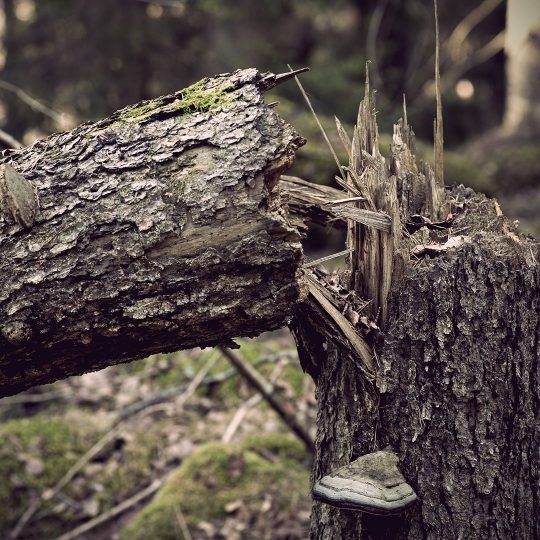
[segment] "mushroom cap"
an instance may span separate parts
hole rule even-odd
[[[340,508],[366,512],[376,514],[394,514],[402,512],[416,500],[417,496],[412,488],[405,480],[397,466],[399,459],[393,452],[385,451],[379,451],[362,456],[348,465],[342,467],[320,479],[313,487],[313,495],[316,500]]]

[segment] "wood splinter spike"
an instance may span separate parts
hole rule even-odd
[[[278,85],[283,83],[289,80],[302,73],[309,71],[309,67],[305,67],[299,69],[279,74],[267,73],[259,83],[259,87],[264,91],[270,90]]]
[[[397,466],[398,458],[393,452],[385,451],[379,451],[362,456],[348,465],[340,468],[316,482],[313,488],[313,495],[316,500],[338,508],[385,515],[401,513],[418,498],[413,489],[405,480]]]

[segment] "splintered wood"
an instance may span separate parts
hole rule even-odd
[[[360,104],[352,141],[340,121],[336,118],[337,133],[349,157],[348,166],[342,166],[300,82],[296,80],[339,168],[340,176],[336,176],[335,181],[346,190],[347,197],[337,190],[310,184],[300,179],[288,177],[282,186],[288,197],[291,210],[302,221],[306,219],[322,222],[347,221],[347,247],[349,251],[350,269],[349,288],[363,298],[371,300],[370,315],[385,327],[388,320],[388,301],[393,282],[397,279],[405,259],[409,259],[409,248],[402,245],[402,232],[412,215],[419,216],[426,224],[440,221],[442,215],[446,214],[443,166],[443,136],[442,107],[439,70],[439,35],[437,26],[437,41],[435,75],[437,107],[434,138],[434,170],[424,163],[419,171],[414,154],[414,133],[408,125],[405,98],[403,119],[395,126],[390,158],[387,160],[380,154],[374,95],[371,91],[367,66],[364,98]]]
[[[354,201],[358,209],[378,213],[389,218],[389,228],[385,229],[356,221],[349,221],[347,246],[352,250],[350,259],[351,265],[350,288],[364,298],[372,300],[370,307],[371,317],[380,317],[381,326],[385,328],[388,318],[388,301],[393,282],[398,279],[400,271],[409,255],[402,241],[404,225],[409,222],[412,215],[421,215],[429,221],[438,219],[443,211],[444,191],[444,180],[442,174],[442,116],[440,108],[440,89],[437,94],[438,98],[435,151],[437,168],[435,172],[425,163],[419,171],[414,155],[415,147],[414,134],[407,121],[406,105],[404,100],[403,119],[395,125],[390,158],[386,159],[380,154],[374,96],[370,89],[368,73],[366,76],[365,95],[360,107],[351,142],[338,120],[337,129],[350,157],[349,164],[345,169],[347,173],[346,186],[351,197],[358,193],[363,199]]]
[[[374,373],[376,365],[371,349],[378,339],[371,337],[366,342],[362,336],[355,337],[360,331],[358,324],[361,318],[371,321],[375,328],[387,329],[389,314],[389,298],[392,290],[409,261],[421,255],[442,252],[449,247],[429,249],[440,239],[427,238],[429,247],[420,252],[418,239],[410,236],[420,229],[440,231],[448,229],[453,220],[446,207],[443,172],[442,112],[437,61],[436,71],[437,109],[434,150],[435,158],[435,170],[428,164],[417,165],[415,155],[415,136],[408,123],[405,99],[403,105],[403,118],[395,125],[389,158],[385,158],[380,152],[374,95],[370,88],[369,75],[366,69],[365,94],[359,108],[356,124],[351,138],[336,117],[337,132],[349,158],[348,164],[340,167],[340,175],[334,179],[345,191],[325,186],[319,186],[295,177],[282,177],[281,187],[296,225],[305,228],[305,220],[347,226],[347,251],[320,259],[319,263],[344,253],[349,259],[349,271],[342,272],[337,279],[346,286],[337,294],[325,280],[320,281],[311,271],[316,262],[303,266],[308,271],[310,296],[325,315],[326,319],[346,340],[355,351],[365,372]]]

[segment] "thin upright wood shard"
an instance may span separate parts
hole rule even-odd
[[[370,310],[373,317],[379,316],[383,327],[387,318],[388,297],[391,286],[395,252],[399,249],[400,229],[400,219],[396,178],[392,173],[385,158],[381,155],[379,147],[374,95],[370,88],[369,73],[366,65],[365,95],[360,105],[351,145],[351,156],[347,170],[347,181],[351,193],[359,192],[365,199],[356,203],[359,208],[381,213],[388,216],[390,225],[388,229],[376,229],[361,223],[351,223],[348,230],[348,247],[354,251],[351,257],[351,289],[363,297],[371,300]]]
[[[436,39],[435,70],[436,113],[436,118],[434,122],[434,181],[431,185],[432,189],[432,202],[431,215],[432,219],[440,219],[444,210],[444,173],[443,150],[444,145],[443,134],[443,126],[442,103],[440,73],[440,40],[438,10],[438,1],[434,0]]]

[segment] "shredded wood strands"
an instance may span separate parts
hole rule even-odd
[[[351,258],[351,278],[350,287],[363,297],[372,299],[371,312],[373,316],[381,309],[383,324],[387,317],[386,306],[391,283],[395,245],[399,241],[401,226],[397,196],[396,178],[392,174],[385,159],[380,153],[379,148],[374,96],[370,89],[369,72],[366,65],[365,95],[360,105],[349,153],[350,157],[348,166],[344,169],[347,173],[347,188],[351,196],[358,194],[365,199],[356,201],[356,209],[364,214],[368,212],[371,218],[377,217],[376,222],[352,220],[348,232],[348,247],[355,253]],[[345,131],[337,120],[338,132],[345,147],[349,144]]]
[[[332,320],[351,344],[357,353],[363,364],[362,367],[366,373],[366,375],[370,380],[374,379],[376,368],[375,362],[371,348],[357,332],[351,323],[333,304],[326,296],[326,292],[316,279],[308,275],[308,285],[310,294]]]
[[[374,94],[370,87],[369,72],[367,64],[364,97],[360,104],[351,139],[340,121],[335,117],[337,133],[349,157],[348,166],[340,166],[337,156],[301,84],[297,81],[299,87],[322,132],[339,169],[341,177],[336,176],[335,181],[346,190],[346,196],[330,188],[319,186],[288,177],[282,185],[289,198],[290,204],[299,213],[327,223],[334,220],[347,222],[347,251],[350,257],[350,280],[347,287],[359,297],[370,300],[369,315],[379,321],[383,331],[388,321],[388,300],[393,285],[399,278],[410,256],[411,244],[406,226],[412,222],[412,215],[422,228],[430,223],[435,229],[439,225],[452,223],[445,204],[443,165],[443,130],[441,88],[439,69],[439,37],[437,0],[435,0],[436,38],[437,39],[435,77],[437,104],[435,124],[435,170],[426,164],[417,165],[415,155],[415,136],[408,123],[406,101],[403,96],[403,118],[395,125],[390,157],[387,161],[380,153]]]
[[[343,127],[340,121],[337,117],[333,117],[335,118],[336,127],[338,135],[348,155],[349,159],[351,158],[351,141],[349,136]]]
[[[394,282],[398,280],[409,254],[410,242],[403,241],[407,234],[404,225],[410,223],[412,215],[419,216],[427,223],[446,224],[451,218],[444,203],[445,198],[443,168],[443,136],[442,105],[439,70],[439,33],[437,21],[436,31],[437,43],[435,77],[437,100],[437,112],[435,122],[435,171],[427,164],[417,165],[415,155],[415,136],[408,123],[405,95],[403,101],[403,118],[394,127],[390,158],[386,160],[380,154],[374,95],[370,88],[369,73],[366,65],[365,95],[360,105],[351,143],[340,123],[336,121],[339,136],[346,149],[350,148],[350,158],[348,166],[343,168],[347,175],[347,187],[350,197],[360,196],[365,199],[355,201],[355,206],[362,211],[371,211],[388,218],[387,227],[378,226],[349,218],[347,247],[352,250],[350,287],[360,296],[372,300],[370,308],[373,318],[380,312],[380,325],[385,328],[388,317],[388,298]]]
[[[335,203],[330,203],[324,207],[329,207],[329,212],[333,214],[335,217],[347,220],[347,219],[359,224],[374,228],[374,229],[386,232],[390,232],[391,228],[391,219],[387,214],[358,208],[348,205],[342,205],[336,206]]]
[[[342,197],[345,193],[327,186],[317,185],[295,177],[281,176],[281,189],[288,197],[289,206],[293,208],[294,213],[307,217],[313,221],[321,223],[327,223],[334,220],[340,220],[344,222],[350,220],[380,230],[389,232],[391,227],[391,220],[387,214],[370,210],[358,208],[356,203],[365,201],[364,196]]]

